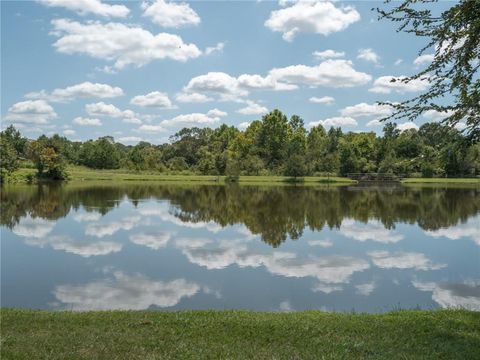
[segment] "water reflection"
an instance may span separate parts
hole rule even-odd
[[[352,239],[363,242],[369,240],[387,244],[388,243],[394,243],[404,239],[403,235],[391,229],[385,228],[379,220],[371,220],[367,223],[359,223],[352,219],[348,218],[343,220],[340,229],[341,234]]]
[[[100,280],[77,286],[63,285],[56,287],[54,293],[57,300],[64,304],[68,304],[72,310],[113,310],[126,309],[139,310],[146,309],[152,306],[165,307],[170,307],[176,305],[183,297],[190,297],[196,294],[201,288],[198,284],[181,279],[166,282],[153,280],[141,275],[130,276],[120,271],[115,271],[110,278]]]
[[[370,256],[375,266],[386,269],[398,268],[399,269],[405,269],[412,268],[418,270],[436,270],[444,268],[448,265],[444,264],[435,264],[422,253],[408,252],[400,252],[390,253],[387,251],[374,251],[368,253]]]
[[[57,236],[53,236],[41,238],[35,237],[25,239],[26,244],[39,247],[50,246],[54,249],[63,251],[85,257],[105,255],[122,250],[122,244],[117,242],[109,241],[78,241],[66,235],[61,235]]]
[[[23,218],[18,219],[17,223],[12,230],[16,235],[29,238],[42,238],[48,235],[53,229],[56,222],[47,220],[40,218],[32,218],[29,214]]]
[[[397,187],[389,188],[375,187],[358,190],[354,187],[327,188],[323,187],[265,187],[243,186],[164,186],[140,184],[117,186],[74,186],[48,185],[8,188],[1,192],[1,224],[12,227],[28,214],[33,218],[39,217],[46,220],[54,220],[67,216],[70,210],[82,207],[90,212],[76,215],[76,221],[98,220],[99,214],[103,215],[115,208],[126,197],[135,204],[147,198],[152,198],[169,201],[170,209],[156,206],[141,208],[139,212],[145,216],[154,215],[165,221],[170,221],[181,226],[201,227],[206,226],[216,232],[222,227],[242,222],[252,233],[261,235],[262,240],[276,247],[288,238],[299,239],[306,227],[317,231],[326,226],[340,228],[355,235],[357,240],[363,241],[369,239],[382,242],[398,241],[400,234],[392,237],[390,231],[398,222],[415,223],[424,230],[433,231],[455,225],[478,213],[480,206],[480,188],[447,188],[429,187],[417,188]],[[352,228],[354,220],[365,222],[370,220],[369,227]],[[134,226],[130,223],[125,225],[113,224],[112,229]],[[95,226],[90,232],[96,232]]]
[[[159,250],[160,248],[165,247],[172,237],[174,233],[166,231],[151,231],[149,232],[142,232],[130,235],[129,239],[134,243],[140,245],[146,246],[150,248],[155,250]]]
[[[444,237],[453,240],[457,240],[466,238],[470,239],[480,246],[480,225],[477,218],[470,218],[464,223],[460,223],[454,226],[442,228],[435,230],[429,230],[425,231],[426,235],[433,237],[440,238]]]
[[[444,282],[442,283],[428,282],[412,281],[413,286],[421,291],[432,292],[432,299],[442,307],[460,307],[472,310],[480,311],[480,283],[471,282],[465,283],[448,283]]]
[[[141,218],[140,216],[133,216],[131,217],[125,217],[118,220],[106,223],[97,222],[95,223],[89,223],[85,228],[85,235],[94,236],[100,238],[113,235],[121,230],[130,230],[137,225]]]
[[[286,311],[313,308],[331,310],[385,311],[397,307],[444,307],[459,306],[480,310],[480,189],[476,187],[338,187],[167,185],[145,183],[109,186],[68,185],[10,186],[1,190],[2,260],[2,305],[25,307],[87,309],[206,308],[243,308]]]

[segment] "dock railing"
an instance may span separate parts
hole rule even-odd
[[[404,178],[404,176],[398,174],[376,173],[349,173],[348,172],[347,177],[353,180],[356,180],[360,182],[366,181],[389,182],[398,182]]]

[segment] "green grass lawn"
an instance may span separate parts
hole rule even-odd
[[[271,313],[240,311],[184,311],[178,312],[134,311],[85,312],[59,312],[1,309],[1,359],[213,359],[480,359],[480,313],[463,310],[415,311],[400,311],[383,314],[328,313],[316,311],[292,313]]]
[[[68,166],[68,173],[72,182],[81,181],[148,181],[179,182],[224,183],[226,176],[202,175],[182,175],[164,174],[156,172],[148,171],[135,172],[124,169],[110,170],[96,170],[78,166]],[[400,182],[408,184],[480,184],[480,178],[406,178]],[[243,184],[270,184],[289,183],[291,178],[284,176],[240,176],[239,182]],[[322,183],[339,184],[350,184],[357,182],[345,177],[336,177],[338,176],[324,177],[308,176],[303,178],[302,184],[310,185]],[[15,172],[14,177],[17,182],[25,182],[28,176],[36,174],[36,170],[31,168],[22,168]]]
[[[83,167],[71,166],[67,169],[71,182],[80,181],[90,181],[94,180],[99,181],[103,180],[114,181],[159,181],[182,182],[208,182],[212,183],[217,182],[224,183],[226,176],[202,175],[178,175],[164,174],[147,171],[136,172],[123,169],[113,170],[95,170]],[[289,182],[291,178],[284,176],[240,176],[239,181],[242,183],[260,184],[275,183],[284,183]],[[341,184],[356,183],[352,180],[344,177],[336,177],[304,177],[303,182],[308,184],[317,183],[343,183]],[[36,169],[31,169],[21,168],[13,175],[21,182],[25,181],[29,174],[36,174]]]
[[[416,183],[439,184],[461,184],[459,183],[466,184],[480,184],[480,178],[407,178],[400,181],[403,183]]]

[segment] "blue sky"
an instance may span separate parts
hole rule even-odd
[[[27,137],[58,133],[75,140],[85,140],[111,134],[118,141],[132,145],[141,140],[162,143],[184,126],[216,127],[224,123],[243,128],[269,110],[279,108],[289,116],[298,113],[309,127],[317,124],[341,126],[345,131],[381,131],[382,126],[375,120],[389,113],[390,109],[376,105],[375,101],[400,101],[411,97],[426,89],[426,84],[420,81],[403,87],[389,82],[389,78],[413,74],[428,62],[431,49],[418,59],[418,51],[426,42],[411,35],[396,32],[395,24],[378,20],[371,7],[382,6],[380,2],[205,1],[183,2],[148,1],[44,0],[44,1],[1,1],[1,68],[2,72],[1,97],[2,129],[13,122]],[[414,123],[400,124],[401,128],[416,127],[427,121],[437,120],[442,116],[431,112]],[[452,3],[435,4],[439,11]]]

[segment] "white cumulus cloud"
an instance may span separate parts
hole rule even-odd
[[[409,121],[407,122],[401,123],[397,125],[397,128],[402,132],[406,130],[413,129],[417,130],[419,129],[418,125],[411,121]]]
[[[247,89],[251,89],[270,90],[277,91],[294,90],[298,88],[295,84],[287,84],[276,81],[271,75],[264,77],[257,74],[243,74],[238,77],[238,82],[239,86]]]
[[[329,105],[334,103],[335,101],[335,99],[333,97],[329,96],[325,96],[323,97],[310,97],[309,100],[310,102],[315,103],[321,104],[325,104]]]
[[[432,110],[428,110],[423,113],[423,117],[431,121],[440,121],[447,117],[451,116],[455,112],[451,111],[449,111],[441,112],[436,110],[430,109]]]
[[[97,102],[99,103],[94,103],[85,105],[85,109],[89,116],[102,116],[117,117],[121,117],[123,112],[112,104],[107,104],[103,102]]]
[[[275,80],[292,84],[302,84],[313,87],[323,86],[322,87],[344,88],[364,85],[371,81],[372,77],[368,74],[356,71],[352,66],[353,62],[346,60],[335,60],[329,59],[315,66],[299,65],[293,65],[282,68],[275,68],[270,71],[269,75],[273,77]]]
[[[73,121],[73,123],[82,126],[102,126],[102,122],[98,119],[96,118],[92,118],[76,117]]]
[[[181,92],[176,95],[176,99],[178,102],[185,103],[203,103],[213,101],[214,99],[203,94],[199,93],[189,93]]]
[[[368,127],[376,127],[384,125],[384,123],[383,123],[379,120],[377,119],[375,119],[370,121],[365,125]]]
[[[389,116],[392,112],[391,107],[386,105],[359,103],[359,104],[348,106],[340,110],[341,116],[360,117],[382,117]]]
[[[216,123],[220,121],[220,118],[217,113],[217,109],[211,110],[215,114],[194,113],[186,114],[182,114],[175,117],[167,120],[163,120],[160,124],[162,126],[167,126],[165,127],[181,125],[183,126],[186,125],[197,125],[195,126],[204,125],[211,125]]]
[[[218,52],[219,53],[223,52],[224,46],[225,48],[225,43],[221,42],[220,42],[215,45],[216,46],[211,47],[207,47],[205,50],[205,54],[208,55]]]
[[[309,127],[314,127],[320,125],[324,127],[340,127],[344,126],[347,127],[349,126],[354,127],[358,125],[357,121],[354,119],[350,117],[331,117],[333,118],[328,118],[324,120],[320,120],[311,122],[308,123]]]
[[[250,122],[240,122],[242,123],[238,124],[237,128],[242,131],[246,130],[250,125]]]
[[[36,0],[40,3],[49,7],[62,7],[69,10],[73,11],[81,15],[93,14],[105,17],[118,17],[123,18],[127,16],[130,12],[127,6],[114,4],[112,5],[104,3],[99,0]]]
[[[48,124],[50,120],[57,118],[57,115],[52,106],[43,100],[28,100],[13,104],[8,110],[7,114],[4,118],[4,120],[21,123],[40,124]]]
[[[219,109],[216,108],[209,110],[207,113],[208,116],[213,117],[224,117],[228,115],[228,113]]]
[[[180,36],[168,33],[159,33],[155,35],[139,27],[116,23],[88,22],[84,24],[67,19],[56,19],[52,21],[53,29],[51,33],[59,38],[53,45],[59,52],[69,54],[85,54],[97,59],[102,59],[108,61],[114,61],[113,66],[117,69],[121,69],[128,65],[143,66],[156,59],[170,59],[183,62],[201,55],[201,52],[195,44],[186,44]]]
[[[262,106],[261,105],[249,100],[247,100],[247,106],[236,111],[239,113],[245,115],[262,115],[268,112],[268,110],[266,107]]]
[[[248,92],[240,87],[236,78],[222,72],[209,72],[209,73],[192,78],[184,88],[184,92],[189,93],[210,94],[225,95],[235,97],[248,95]]]
[[[345,29],[350,25],[360,20],[360,14],[352,6],[336,7],[332,2],[322,1],[298,1],[291,6],[271,12],[269,19],[265,21],[265,26],[273,31],[283,33],[282,38],[287,41],[292,41],[298,33],[312,33],[321,34],[326,36],[332,33],[341,31]]]
[[[112,104],[107,104],[103,102],[94,103],[85,105],[85,109],[89,116],[105,116],[115,118],[121,118],[124,122],[138,124],[142,122],[139,118],[139,115],[130,110],[125,110],[123,111],[118,108]]]
[[[341,52],[329,49],[328,50],[322,51],[314,51],[313,54],[314,58],[318,59],[319,60],[331,59],[338,58],[342,58],[345,56],[345,52]]]
[[[399,93],[423,91],[429,88],[430,82],[426,79],[416,79],[411,81],[407,83],[402,81],[402,80],[406,78],[405,76],[381,76],[374,81],[373,87],[368,90],[371,92],[377,93],[390,94],[393,90]]]
[[[26,94],[25,97],[31,99],[42,99],[54,102],[68,102],[77,98],[86,98],[90,97],[105,98],[112,98],[124,95],[123,90],[119,87],[114,87],[107,84],[93,83],[87,81],[82,83],[66,87],[67,88],[58,88],[49,93],[45,90],[42,90],[38,92],[31,92]]]
[[[129,136],[125,137],[121,137],[117,139],[117,142],[123,143],[127,143],[129,144],[133,143],[137,143],[143,140],[141,137],[133,136]]]
[[[376,64],[379,62],[379,57],[371,48],[367,48],[365,49],[360,49],[358,52],[357,58],[360,59],[367,61],[372,62]]]
[[[430,63],[434,60],[434,54],[425,54],[417,57],[413,62],[414,65],[419,66]]]
[[[293,65],[282,68],[272,68],[266,76],[255,74],[241,74],[238,78],[223,72],[211,72],[192,78],[177,97],[185,102],[205,102],[212,99],[208,96],[217,95],[220,100],[243,102],[242,98],[248,95],[251,90],[286,91],[298,89],[299,85],[305,85],[311,87],[316,87],[320,86],[338,88],[343,88],[364,85],[372,80],[371,75],[356,71],[353,67],[353,62],[346,60],[335,60],[329,59],[315,66],[299,65]]]
[[[130,103],[138,106],[145,107],[169,108],[172,108],[172,103],[167,94],[159,91],[155,91],[149,93],[145,95],[140,95],[133,97],[130,101]]]
[[[179,28],[187,26],[194,26],[200,24],[201,20],[197,13],[191,8],[189,4],[177,2],[160,0],[156,0],[151,2],[144,1],[141,6],[144,11],[143,16],[149,17],[157,25],[167,28]]]
[[[156,125],[144,124],[138,128],[138,131],[148,133],[158,133],[165,132],[166,130],[165,128],[160,125]]]
[[[67,136],[72,136],[76,134],[76,131],[72,129],[67,129],[63,131],[63,134]]]

